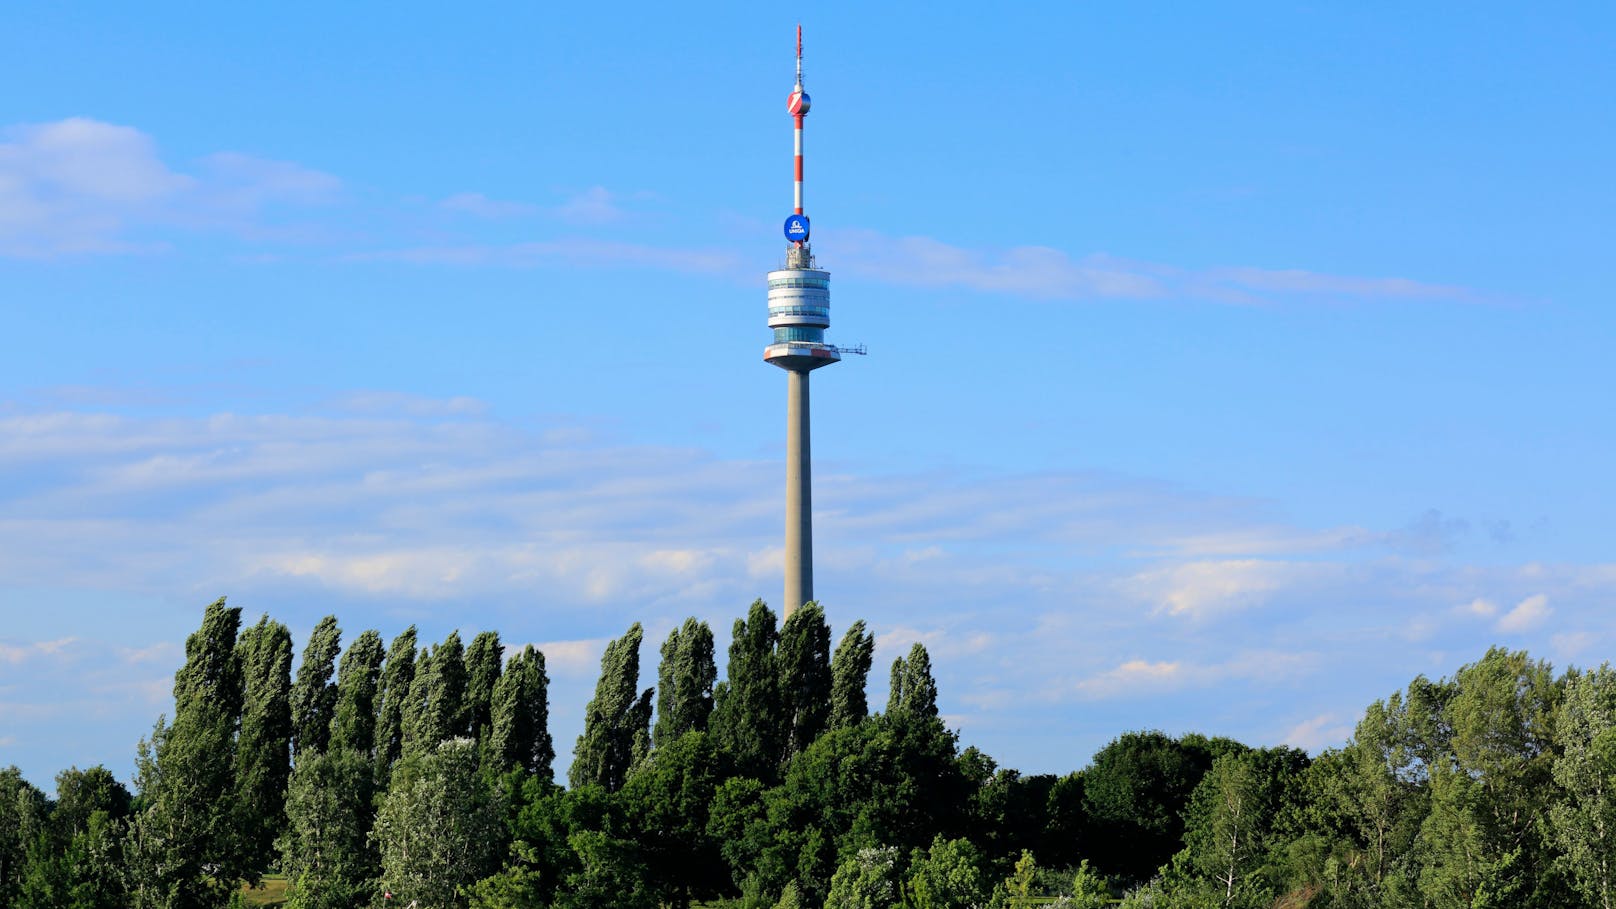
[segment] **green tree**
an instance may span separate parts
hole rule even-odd
[[[19,899],[30,864],[29,854],[37,839],[44,833],[49,807],[44,794],[23,778],[19,769],[12,765],[0,771],[0,905],[11,906]]]
[[[376,749],[377,713],[384,650],[380,633],[374,630],[366,630],[356,637],[343,654],[338,667],[335,710],[331,726],[330,749],[351,751],[360,756],[369,764]]]
[[[328,615],[317,623],[303,652],[291,693],[292,745],[294,761],[306,752],[323,753],[329,741],[337,694],[335,686],[331,683],[340,646],[341,632],[335,617]]]
[[[378,856],[367,839],[373,816],[373,769],[370,761],[354,749],[334,747],[323,753],[306,755],[292,773],[287,798],[288,832],[283,841],[283,868],[291,883],[291,909],[343,909],[368,903],[379,868]]]
[[[1428,807],[1428,768],[1418,756],[1414,719],[1401,693],[1393,693],[1388,699],[1371,704],[1357,725],[1353,738],[1342,751],[1325,753],[1309,767],[1303,785],[1308,795],[1307,832],[1289,847],[1302,864],[1312,864],[1306,876],[1323,886],[1337,904],[1350,907],[1394,907],[1418,905],[1415,842]]]
[[[519,653],[512,657],[495,685],[492,700],[492,729],[488,747],[489,758],[499,770],[517,767],[548,782],[553,780],[554,747],[548,728],[548,680],[544,655],[527,644]]]
[[[458,735],[464,735],[480,743],[486,740],[492,729],[492,704],[495,687],[500,677],[503,658],[503,647],[497,632],[485,631],[475,636],[465,655],[467,678]]]
[[[637,842],[650,889],[662,905],[686,906],[694,899],[710,899],[722,895],[729,878],[718,843],[708,836],[709,813],[726,770],[707,733],[692,730],[676,741],[658,746],[630,778],[619,794],[633,839]]]
[[[568,777],[573,788],[594,784],[611,793],[622,788],[630,770],[649,750],[649,727],[653,690],[648,688],[637,696],[639,671],[639,650],[643,635],[642,627],[636,621],[624,636],[609,643],[602,658],[601,671],[594,697],[587,706],[584,732],[578,739]]]
[[[898,850],[893,847],[866,847],[839,865],[832,877],[824,909],[891,909],[899,904],[900,893],[900,870],[898,866]]]
[[[414,678],[417,637],[416,627],[412,625],[394,639],[388,650],[381,678],[375,748],[376,775],[379,788],[385,789],[393,764],[401,757],[405,735],[405,714]]]
[[[1593,671],[1568,674],[1565,681],[1565,698],[1556,716],[1555,739],[1562,753],[1554,759],[1552,773],[1559,792],[1550,810],[1553,839],[1579,895],[1590,905],[1608,909],[1616,908],[1616,672],[1606,663]]]
[[[1029,851],[1024,851],[1018,859],[1010,876],[1003,881],[995,902],[1009,909],[1030,909],[1038,903],[1035,888],[1038,869],[1034,855]]]
[[[906,886],[907,904],[914,909],[973,909],[983,904],[989,889],[983,874],[983,857],[973,844],[965,838],[946,840],[939,834],[926,852],[916,851],[911,861]]]
[[[84,832],[89,828],[90,816],[98,811],[105,813],[110,821],[117,822],[128,817],[132,809],[132,796],[126,787],[104,766],[98,765],[82,770],[73,767],[56,775],[56,802],[51,814],[51,824],[64,834],[69,836]]]
[[[138,909],[214,909],[233,890],[236,882],[252,872],[244,861],[236,824],[234,758],[236,729],[241,715],[243,684],[235,644],[240,622],[240,609],[226,606],[223,598],[207,606],[200,629],[187,638],[185,663],[175,676],[175,716],[171,727],[159,720],[150,743],[142,746],[137,777],[145,809],[135,817],[125,844],[125,861],[130,871],[130,896]]]
[[[381,886],[391,892],[400,906],[416,900],[423,906],[445,909],[467,905],[463,889],[496,871],[505,843],[501,820],[506,810],[499,793],[480,772],[476,744],[468,739],[456,738],[404,759],[394,772],[391,785],[378,810],[372,835],[381,857]]]
[[[439,743],[455,737],[463,712],[467,677],[462,644],[457,631],[450,633],[443,643],[434,646],[429,655],[418,656],[415,675],[406,712],[405,753],[419,753],[431,750]]]
[[[661,648],[657,690],[658,694],[653,740],[657,748],[670,744],[690,731],[707,731],[709,718],[713,709],[714,687],[717,673],[714,654],[714,637],[708,625],[692,617],[671,632]]]
[[[121,864],[121,826],[113,813],[98,809],[89,814],[82,828],[69,839],[63,863],[67,870],[67,906],[71,909],[123,909],[129,905]]]
[[[725,845],[726,859],[745,861],[759,875],[766,891],[777,893],[787,880],[795,879],[809,902],[826,899],[827,882],[841,861],[865,847],[892,846],[902,855],[928,847],[939,833],[947,837],[964,835],[971,787],[957,761],[954,738],[937,719],[903,714],[877,716],[857,726],[824,734],[790,765],[782,785],[765,794],[766,817],[738,826],[732,818],[726,822],[730,827],[741,826],[739,848]]]
[[[257,624],[242,631],[236,646],[243,677],[243,704],[236,751],[235,788],[238,832],[241,837],[242,858],[251,869],[247,879],[255,881],[258,872],[267,867],[273,856],[275,838],[282,832],[285,822],[284,804],[289,770],[289,752],[292,729],[290,702],[292,638],[286,627],[264,615]]]
[[[762,601],[758,600],[751,605],[746,619],[734,622],[725,681],[715,690],[715,703],[711,726],[720,749],[729,754],[739,770],[745,775],[777,780],[787,733],[775,650],[778,639],[776,616]]]
[[[1186,854],[1189,865],[1198,875],[1216,882],[1225,904],[1234,903],[1237,893],[1244,897],[1255,889],[1254,879],[1260,867],[1267,844],[1265,838],[1275,809],[1254,753],[1232,753],[1217,758],[1196,788],[1187,811]]]
[[[836,649],[832,665],[832,683],[830,711],[828,726],[832,729],[846,728],[864,720],[868,714],[866,689],[868,676],[872,666],[874,646],[874,635],[867,632],[864,620],[857,620],[849,627]]]
[[[1542,841],[1540,819],[1548,812],[1554,754],[1551,725],[1561,692],[1547,664],[1529,659],[1526,653],[1493,648],[1478,662],[1461,668],[1451,682],[1452,694],[1444,704],[1440,717],[1448,747],[1430,769],[1431,806],[1420,833],[1420,847],[1427,860],[1419,881],[1424,897],[1437,908],[1494,906],[1524,907],[1562,904],[1548,873],[1551,854]]]
[[[1093,869],[1086,859],[1080,862],[1073,875],[1072,890],[1072,909],[1106,909],[1112,902],[1110,889],[1106,878]]]
[[[1205,749],[1188,745],[1155,731],[1126,733],[1111,742],[1095,754],[1083,777],[1083,802],[1091,832],[1091,859],[1103,872],[1136,883],[1152,877],[1181,846],[1184,828],[1182,814],[1194,789],[1212,762]]]
[[[907,659],[899,658],[893,662],[888,707],[888,713],[906,712],[917,716],[934,717],[938,716],[936,683],[933,677],[929,655],[923,644],[917,641],[913,645]]]
[[[803,751],[826,730],[829,718],[832,684],[829,647],[830,635],[823,610],[817,602],[809,601],[786,620],[780,634],[777,658],[782,718],[786,734],[782,757],[785,762]]]

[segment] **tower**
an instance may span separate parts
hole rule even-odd
[[[784,268],[768,273],[768,324],[774,336],[764,352],[764,361],[786,370],[788,377],[784,581],[784,615],[788,617],[813,597],[809,372],[840,361],[840,349],[824,342],[824,332],[829,326],[829,272],[818,268],[809,243],[810,225],[803,208],[803,126],[811,104],[802,79],[801,26],[797,28],[795,85],[788,99],[788,111],[794,119],[795,158],[794,213],[786,218],[783,231],[788,242]]]

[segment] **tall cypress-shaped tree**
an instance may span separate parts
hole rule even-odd
[[[377,721],[375,752],[376,774],[379,788],[385,788],[390,768],[401,757],[405,731],[405,710],[415,673],[416,628],[412,625],[394,639],[389,648],[382,674]]]
[[[374,630],[367,630],[359,635],[342,655],[338,671],[336,707],[331,729],[330,750],[350,750],[369,762],[376,744],[377,702],[384,651],[380,634]]]
[[[712,631],[707,624],[691,617],[669,634],[661,649],[654,742],[657,747],[665,747],[689,731],[705,731],[713,708],[714,686],[717,674]]]
[[[264,615],[257,624],[242,631],[236,647],[243,674],[244,690],[242,716],[236,752],[236,804],[244,857],[256,869],[266,868],[273,856],[274,842],[285,823],[284,805],[289,772],[289,752],[292,729],[290,703],[292,641],[288,628]]]
[[[292,690],[291,709],[293,728],[293,750],[294,760],[306,752],[323,753],[329,741],[331,723],[335,709],[337,691],[331,681],[340,647],[341,633],[335,616],[327,616],[317,624],[303,653]]]
[[[826,728],[830,710],[832,679],[830,660],[830,634],[822,608],[811,600],[788,617],[781,631],[777,658],[782,712],[786,734],[782,762],[806,749]]]
[[[417,753],[429,751],[443,741],[457,736],[460,732],[459,721],[463,714],[466,688],[466,669],[462,644],[457,631],[450,634],[443,643],[434,646],[429,656],[425,655],[417,661],[417,672],[411,690],[406,732],[405,752]]]
[[[887,711],[889,715],[906,714],[922,717],[936,717],[938,713],[936,684],[932,675],[931,664],[927,650],[922,643],[916,642],[912,647],[907,660],[900,657],[894,661],[891,674],[891,686]]]
[[[603,656],[601,673],[594,696],[587,708],[584,732],[577,741],[573,763],[569,771],[569,783],[575,789],[592,783],[613,792],[620,789],[633,765],[642,758],[649,745],[649,726],[653,689],[647,689],[636,697],[639,672],[639,650],[643,635],[642,627],[636,621],[624,636],[609,643]]]
[[[836,650],[832,665],[831,703],[828,724],[831,729],[847,728],[859,724],[868,714],[866,688],[868,675],[872,666],[874,646],[874,635],[866,632],[866,624],[859,619],[847,630]]]
[[[464,735],[480,743],[486,739],[490,730],[493,691],[501,674],[503,649],[497,632],[485,631],[476,636],[465,654],[467,678],[464,700],[457,734]]]
[[[785,722],[775,650],[778,638],[775,614],[759,599],[750,608],[746,619],[735,621],[729,653],[726,680],[715,693],[715,704],[711,727],[720,749],[729,754],[744,774],[772,780],[777,774],[785,740]]]
[[[249,873],[242,859],[234,806],[234,745],[242,704],[242,676],[235,648],[241,610],[226,606],[223,597],[206,608],[201,627],[186,640],[186,663],[175,675],[175,715],[171,727],[159,722],[149,746],[143,742],[138,776],[147,808],[135,818],[126,841],[126,864],[131,876],[130,896],[140,909],[215,909],[235,883]]]
[[[527,645],[513,657],[494,686],[491,731],[485,758],[497,771],[518,767],[547,781],[553,780],[554,747],[548,728],[548,682],[544,654]]]

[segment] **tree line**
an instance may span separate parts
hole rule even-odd
[[[243,629],[238,608],[208,605],[174,681],[175,712],[138,745],[133,793],[103,767],[62,771],[51,799],[11,769],[0,771],[0,905],[22,909],[209,909],[241,903],[242,887],[273,871],[288,876],[292,907],[394,906],[558,909],[726,906],[731,909],[1027,907],[1054,899],[1069,907],[1612,907],[1616,889],[1616,674],[1608,667],[1559,674],[1524,653],[1496,649],[1438,682],[1423,677],[1367,709],[1348,745],[1313,757],[1293,748],[1251,748],[1226,738],[1141,731],[1121,734],[1072,774],[1022,774],[959,742],[940,718],[929,654],[919,643],[892,665],[886,710],[871,711],[866,694],[876,640],[856,621],[835,645],[822,609],[811,603],[782,622],[760,601],[735,622],[722,681],[711,628],[690,618],[662,642],[656,684],[640,687],[641,626],[608,643],[564,788],[554,780],[545,656],[530,646],[507,651],[494,631],[423,646],[411,626],[390,642],[368,629],[344,647],[334,616],[316,625],[293,675],[291,634],[267,616]]]

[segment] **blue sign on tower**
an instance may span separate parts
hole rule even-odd
[[[805,242],[809,239],[810,231],[809,221],[805,216],[798,214],[792,214],[784,221],[784,235],[787,240],[800,243]]]

